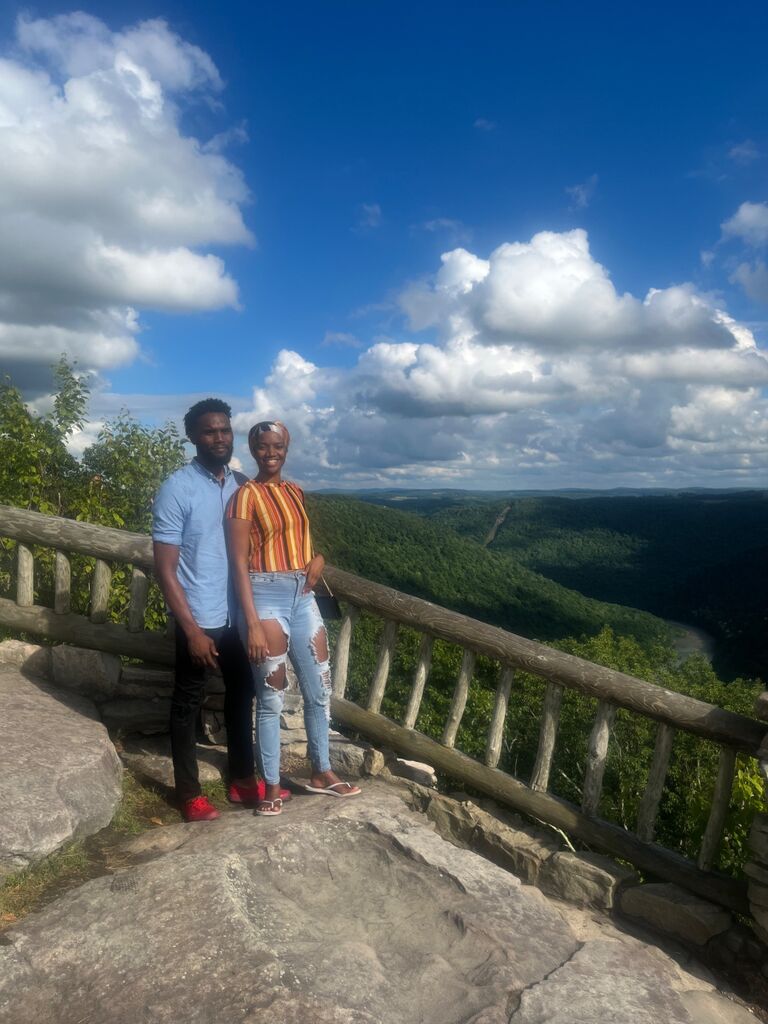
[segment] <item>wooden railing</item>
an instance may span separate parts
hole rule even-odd
[[[763,723],[584,660],[329,566],[325,576],[346,608],[335,643],[332,711],[335,719],[381,745],[422,760],[471,787],[653,875],[668,880],[741,913],[749,913],[745,882],[712,871],[730,803],[737,754],[755,757],[767,727]],[[17,541],[17,599],[0,598],[0,626],[160,664],[172,664],[174,650],[166,635],[143,627],[153,557],[149,537],[0,506],[0,536]],[[696,863],[654,842],[654,830],[676,731],[689,732],[719,745],[719,767],[707,823]],[[615,715],[619,707],[657,723],[655,746],[634,831],[601,819],[597,814]],[[580,807],[548,792],[563,694],[567,688],[598,699],[588,750]],[[535,675],[546,682],[538,748],[531,777],[526,783],[499,769],[508,709],[514,694],[516,670]],[[439,743],[413,728],[429,681],[433,643],[436,638],[459,646],[463,652],[451,704]],[[501,665],[483,763],[454,748],[479,655],[493,659]],[[345,699],[355,624],[363,612],[384,621],[377,661],[363,705]],[[401,724],[380,713],[401,625],[422,634],[410,691]],[[94,558],[88,615],[70,611],[71,577],[69,555],[74,552]],[[131,565],[130,599],[124,624],[106,621],[113,563]],[[53,608],[36,605],[33,545],[55,550]]]

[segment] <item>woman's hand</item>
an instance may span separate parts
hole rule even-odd
[[[304,593],[306,594],[312,591],[321,577],[325,565],[325,561],[323,556],[319,554],[313,557],[309,563],[305,566],[306,578],[304,589]]]
[[[266,634],[261,622],[257,621],[248,625],[247,646],[248,657],[251,662],[260,663],[264,661],[269,655]]]

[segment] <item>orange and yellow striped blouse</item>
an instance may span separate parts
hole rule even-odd
[[[266,484],[251,480],[241,486],[232,497],[227,508],[227,517],[246,520],[250,523],[249,572],[278,572],[303,570],[313,556],[309,522],[305,508],[303,490],[295,483],[284,481],[279,484]]]

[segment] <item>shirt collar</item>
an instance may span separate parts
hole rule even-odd
[[[220,482],[216,475],[211,472],[203,466],[195,455],[189,464],[198,472],[202,475],[214,481],[218,484]],[[224,481],[231,475],[232,471],[228,465],[224,465]]]

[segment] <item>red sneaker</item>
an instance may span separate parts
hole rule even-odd
[[[250,785],[244,785],[232,782],[228,786],[228,797],[230,802],[243,804],[248,806],[252,806],[264,801],[266,792],[266,786],[263,779],[259,779],[254,783]],[[280,788],[280,799],[284,802],[290,799],[291,795],[289,790]]]
[[[214,820],[220,817],[220,813],[208,800],[204,795],[200,795],[184,802],[182,811],[184,819],[188,822],[205,821]]]

